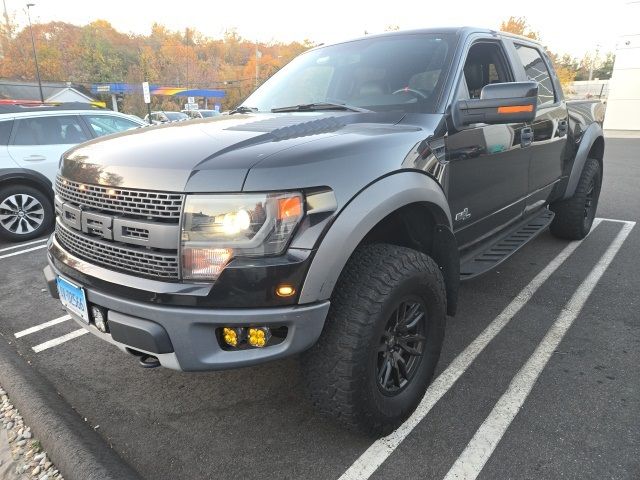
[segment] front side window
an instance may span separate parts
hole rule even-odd
[[[553,103],[555,99],[554,87],[547,66],[538,50],[534,48],[518,44],[515,44],[519,57],[524,67],[527,76],[530,80],[538,82],[539,86],[538,95],[538,105],[549,103]]]
[[[480,98],[482,89],[487,85],[495,83],[503,83],[512,81],[512,76],[506,61],[500,45],[494,42],[479,42],[470,47],[463,69],[463,80],[460,85],[466,90],[458,89],[458,98],[465,98],[476,99]]]
[[[85,118],[97,137],[129,130],[140,126],[136,123],[127,119],[115,116],[103,115],[87,115]]]
[[[273,76],[244,102],[244,106],[268,112],[272,109],[312,103],[342,103],[374,111],[398,111],[426,113],[434,113],[454,49],[455,35],[431,33],[427,34],[412,34],[375,37],[314,49],[299,56]]]
[[[17,120],[13,142],[14,145],[44,145],[67,144],[79,144],[89,139],[80,125],[79,120],[76,116],[68,115],[70,116],[48,116],[37,118],[29,118]]]

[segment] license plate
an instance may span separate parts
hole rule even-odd
[[[75,285],[64,278],[57,276],[57,285],[60,299],[62,304],[66,308],[72,313],[76,315],[89,324],[89,318],[86,298],[84,289]]]

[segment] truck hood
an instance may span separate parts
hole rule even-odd
[[[308,113],[235,115],[142,128],[90,141],[67,151],[61,159],[61,175],[74,181],[125,188],[180,192],[236,192],[242,189],[250,169],[257,164],[269,164],[268,160],[278,157],[278,153],[312,142],[336,136],[351,134],[361,141],[364,135],[371,136],[383,130],[387,133],[415,131],[417,127],[405,127],[398,125],[404,115],[397,112],[383,113],[314,112]],[[326,148],[330,143],[324,143],[318,148]],[[346,142],[338,142],[344,147]]]

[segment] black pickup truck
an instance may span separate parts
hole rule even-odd
[[[228,115],[122,133],[83,144],[63,154],[56,183],[56,226],[48,244],[48,265],[44,272],[53,297],[59,298],[75,320],[97,336],[136,356],[143,366],[193,371],[243,367],[299,353],[312,399],[321,411],[352,427],[375,435],[389,432],[413,411],[431,380],[441,349],[447,315],[455,315],[459,282],[480,275],[506,259],[547,227],[560,239],[582,239],[591,229],[601,188],[604,148],[601,105],[597,102],[568,103],[544,48],[529,39],[484,29],[458,28],[395,32],[312,49],[289,63]]]

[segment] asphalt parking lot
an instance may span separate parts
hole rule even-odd
[[[137,368],[137,361],[80,329],[46,291],[41,271],[46,262],[43,242],[24,245],[0,244],[0,334],[14,346],[105,439],[105,448],[113,447],[141,476],[151,479],[200,478],[411,479],[474,478],[487,479],[575,478],[640,479],[640,331],[638,261],[640,246],[640,191],[640,139],[607,139],[604,182],[598,213],[599,224],[584,241],[568,244],[545,233],[493,272],[462,285],[458,315],[448,320],[445,344],[436,377],[416,415],[396,433],[379,442],[347,432],[316,414],[304,394],[297,358],[240,370],[193,374]]]

